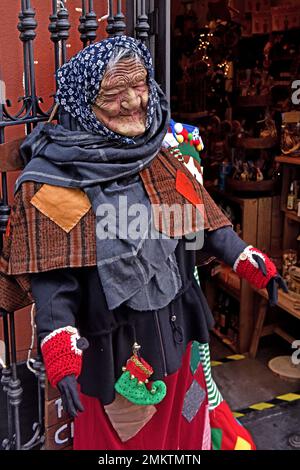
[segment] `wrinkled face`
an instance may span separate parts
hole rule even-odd
[[[149,97],[149,91],[147,83],[147,71],[142,64],[133,59],[123,59],[105,73],[101,85],[99,92],[92,109],[98,120],[102,122],[105,126],[114,132],[129,137],[134,137],[145,133],[146,127],[147,108]]]

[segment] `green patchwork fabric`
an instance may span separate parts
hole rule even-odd
[[[212,440],[212,444],[213,450],[221,450],[222,440],[222,430],[217,428],[212,428],[211,430]]]
[[[189,143],[183,143],[179,145],[179,148],[182,154],[182,155],[187,156],[185,155],[193,157],[198,163],[201,163],[201,159],[199,153],[194,146]]]
[[[194,375],[198,369],[199,366],[201,362],[200,354],[200,350],[199,348],[200,344],[198,342],[194,341],[192,345],[191,352],[190,366],[192,374]]]

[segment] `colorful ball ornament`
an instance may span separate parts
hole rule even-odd
[[[187,129],[183,128],[182,133],[181,131],[181,135],[183,135],[185,141],[188,142],[188,137],[189,133],[188,133]]]
[[[170,126],[170,131],[174,136],[179,145],[188,144],[194,147],[197,152],[201,152],[204,148],[203,142],[201,138],[199,128],[188,124],[176,123],[171,119]]]
[[[183,130],[184,129],[182,124],[180,123],[176,123],[174,127],[174,130],[176,134],[181,134]]]

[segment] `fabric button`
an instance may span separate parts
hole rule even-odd
[[[84,351],[89,348],[89,343],[87,339],[83,337],[82,337],[77,340],[77,348],[83,351]]]

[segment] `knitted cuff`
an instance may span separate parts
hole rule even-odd
[[[263,253],[259,250],[249,245],[240,255],[237,259],[234,265],[233,269],[241,278],[245,279],[256,288],[261,289],[266,288],[269,282],[277,273],[276,267],[272,261]],[[255,254],[263,260],[266,267],[266,275],[264,275],[260,269],[258,264],[253,257],[253,254]]]
[[[74,374],[76,378],[80,375],[82,362],[82,351],[77,346],[77,341],[79,338],[78,329],[69,326],[55,330],[44,339],[41,344],[41,348],[44,360],[46,370],[49,381],[54,388],[60,380],[67,376]]]

